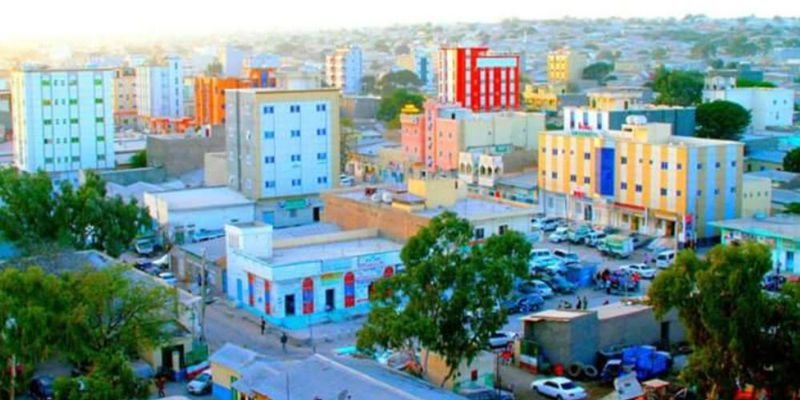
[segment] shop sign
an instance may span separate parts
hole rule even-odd
[[[325,273],[320,276],[320,281],[322,286],[333,286],[338,285],[341,281],[343,273],[339,272],[335,272],[331,273]]]
[[[340,258],[338,259],[324,260],[322,263],[321,269],[323,273],[334,272],[345,271],[350,269],[352,264],[352,259],[348,258]]]

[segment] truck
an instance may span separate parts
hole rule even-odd
[[[621,258],[627,258],[634,252],[634,242],[632,237],[621,235],[609,235],[597,245],[597,249],[603,254],[607,256]]]
[[[651,379],[668,373],[671,367],[672,361],[671,355],[667,352],[657,351],[655,347],[642,345],[628,347],[619,352],[602,354],[604,355],[598,359],[605,359],[600,374],[602,381],[609,383],[622,376],[629,374],[634,374],[636,378],[640,381]]]

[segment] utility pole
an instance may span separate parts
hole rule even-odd
[[[203,247],[201,263],[201,301],[200,338],[202,342],[205,342],[205,320],[206,302],[207,288],[206,290],[207,280],[206,276],[207,272],[206,257],[207,251],[207,247]]]

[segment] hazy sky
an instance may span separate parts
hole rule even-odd
[[[202,33],[229,32],[233,30],[282,30],[330,28],[385,25],[396,23],[480,21],[490,22],[510,17],[540,19],[566,16],[595,18],[610,16],[633,17],[663,17],[702,13],[713,17],[764,16],[800,16],[800,0],[762,0],[758,1],[716,0],[466,0],[459,1],[443,0],[200,0],[138,0],[126,1],[104,0],[6,0],[1,8],[0,39],[23,37],[39,38],[93,34],[180,33]]]

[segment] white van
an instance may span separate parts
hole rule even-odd
[[[676,256],[676,252],[673,250],[668,250],[660,252],[656,255],[655,260],[656,266],[663,269],[669,267],[673,262]]]
[[[550,249],[542,248],[535,248],[531,250],[530,257],[531,261],[541,257],[548,257],[553,255],[551,250]]]

